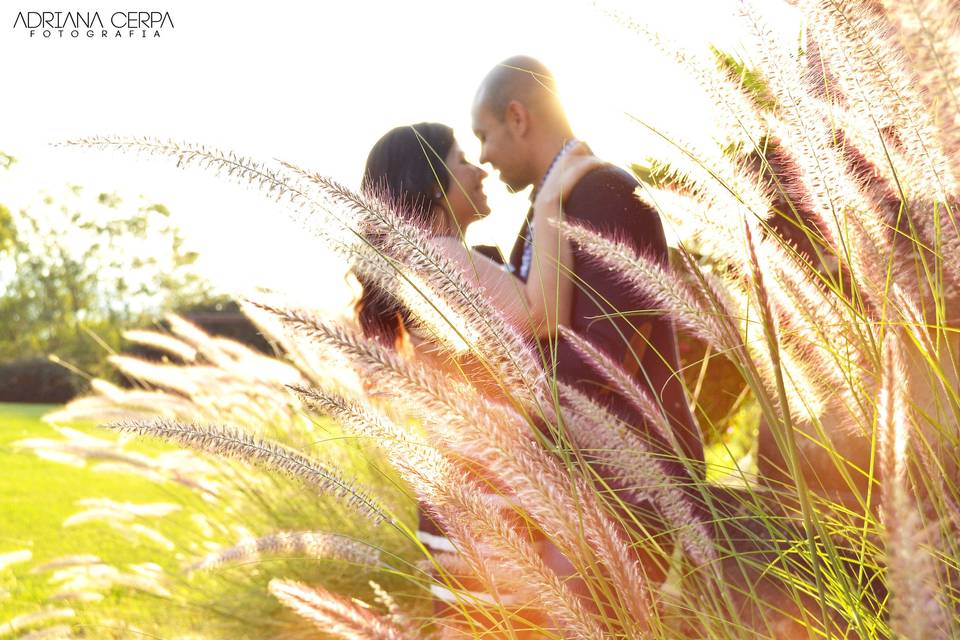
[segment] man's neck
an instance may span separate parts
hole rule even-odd
[[[557,156],[563,148],[566,143],[573,137],[571,132],[569,134],[552,136],[543,144],[539,145],[534,158],[535,174],[536,178],[533,184],[534,190],[543,182],[549,169]]]

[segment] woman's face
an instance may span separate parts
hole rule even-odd
[[[490,211],[483,188],[482,183],[487,174],[483,169],[468,162],[458,144],[454,142],[445,160],[450,176],[450,181],[445,194],[445,203],[461,230],[469,224],[486,216]]]

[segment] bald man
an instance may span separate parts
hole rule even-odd
[[[686,457],[697,475],[702,474],[703,446],[699,428],[692,415],[679,380],[679,358],[674,324],[648,301],[630,292],[615,275],[574,249],[572,266],[574,285],[570,328],[589,339],[633,376],[637,383],[661,403]],[[554,77],[540,61],[519,55],[500,63],[487,74],[478,90],[472,109],[473,129],[481,144],[481,162],[491,164],[510,189],[517,192],[533,184],[531,202],[551,169],[576,140],[557,95]],[[612,165],[603,164],[583,177],[567,195],[563,207],[565,218],[631,244],[638,251],[668,264],[667,246],[658,213],[633,195],[638,183],[632,175]],[[556,377],[578,387],[614,410],[664,456],[666,470],[680,482],[688,483],[690,478],[671,447],[659,437],[625,399],[613,392],[604,377],[590,367],[562,338],[557,339]],[[531,264],[531,210],[511,253],[509,267],[520,279],[527,280]]]

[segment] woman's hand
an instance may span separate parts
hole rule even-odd
[[[588,146],[580,142],[560,158],[547,177],[536,199],[546,202],[558,202],[569,194],[580,179],[586,174],[604,164],[601,160],[593,156]]]
[[[539,337],[555,335],[560,325],[568,325],[571,313],[573,294],[573,282],[570,276],[573,268],[573,254],[569,239],[562,236],[555,222],[564,220],[563,200],[584,175],[604,163],[593,156],[585,144],[579,143],[559,158],[547,177],[534,202],[531,229],[533,239],[532,258],[525,288],[533,334]]]

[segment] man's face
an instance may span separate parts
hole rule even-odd
[[[480,164],[489,163],[499,172],[500,179],[513,191],[519,191],[525,188],[531,183],[526,170],[526,155],[523,143],[510,126],[508,120],[498,118],[484,105],[478,103],[474,105],[472,123],[474,132],[481,144]]]

